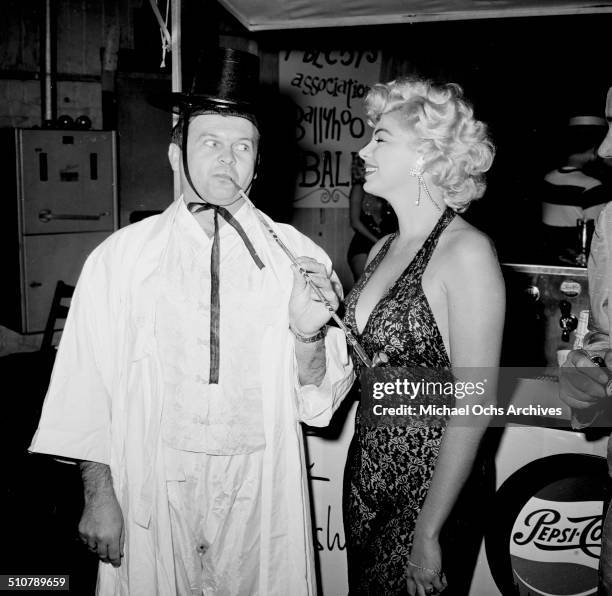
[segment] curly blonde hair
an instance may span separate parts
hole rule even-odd
[[[431,175],[434,183],[443,190],[445,203],[459,214],[466,210],[472,200],[483,196],[486,186],[483,175],[491,166],[494,154],[494,146],[488,138],[486,124],[474,118],[472,107],[464,100],[462,88],[453,83],[438,86],[430,81],[412,78],[402,78],[383,84],[373,84],[365,100],[365,110],[371,125],[375,125],[383,115],[391,112],[398,113],[402,121],[419,139],[418,151],[423,159],[423,169]]]

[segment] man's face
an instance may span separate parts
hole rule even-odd
[[[599,147],[598,151],[598,155],[605,160],[612,158],[612,86],[608,91],[606,103],[605,116],[608,123],[608,132],[605,138]]]
[[[219,205],[229,205],[239,197],[232,179],[244,189],[248,187],[253,177],[257,152],[258,132],[255,126],[247,119],[234,116],[222,116],[215,113],[195,116],[189,123],[187,155],[190,176],[193,184],[201,196],[208,202]],[[183,167],[180,148],[172,143],[169,153],[170,162],[175,171],[180,171],[182,188],[187,200],[198,200],[186,179]]]

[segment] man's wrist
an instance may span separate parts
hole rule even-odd
[[[297,340],[301,343],[314,343],[319,341],[325,338],[327,331],[327,325],[325,325],[321,328],[314,334],[304,334],[300,332],[294,327],[290,324],[289,328],[291,332]]]

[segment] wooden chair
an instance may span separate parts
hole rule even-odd
[[[74,286],[65,283],[61,280],[58,280],[46,324],[41,344],[41,351],[51,350],[53,346],[52,342],[56,324],[58,319],[66,319],[69,309],[69,304],[62,303],[62,301],[67,301],[73,296],[74,290]]]

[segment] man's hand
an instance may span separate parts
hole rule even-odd
[[[293,266],[294,283],[289,305],[290,325],[299,333],[306,336],[315,334],[326,324],[330,317],[330,312],[303,277],[297,267]],[[335,310],[339,304],[339,297],[323,265],[314,259],[307,257],[298,257],[297,260],[301,268],[308,272],[309,276]]]
[[[110,470],[107,465],[94,462],[82,461],[80,466],[84,488],[84,497],[85,503],[78,529],[82,542],[104,562],[110,563],[115,567],[120,567],[124,546],[124,522],[122,512],[113,488]]]
[[[118,502],[114,494],[105,494],[101,496],[96,496],[86,501],[78,528],[81,539],[88,546],[91,551],[96,553],[102,562],[110,562],[115,567],[119,567],[123,556],[124,538],[124,525],[122,513]]]
[[[601,354],[606,364],[606,368],[599,366],[590,359],[584,350],[574,350],[569,353],[567,360],[560,368],[560,399],[574,410],[584,410],[588,408],[603,409],[608,398],[606,387],[612,375],[612,350],[607,350]]]

